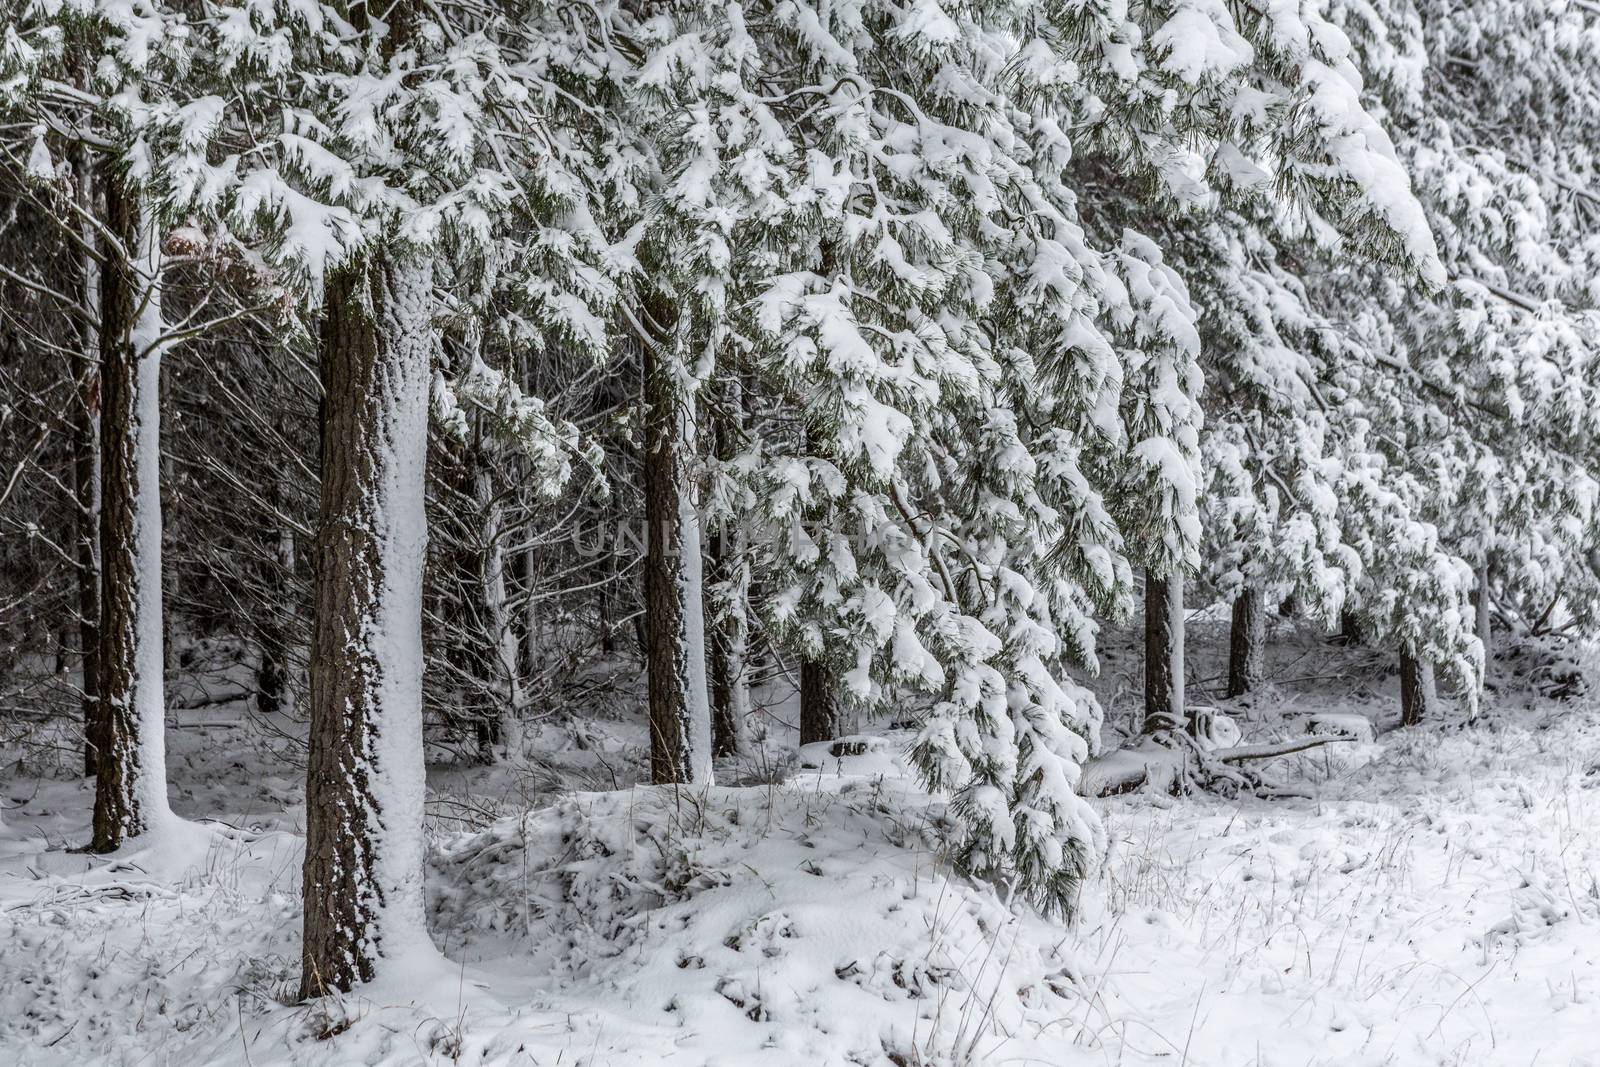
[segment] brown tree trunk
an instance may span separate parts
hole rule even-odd
[[[256,709],[263,714],[290,713],[294,708],[294,692],[290,675],[290,649],[293,619],[296,614],[291,603],[280,603],[270,608],[260,628],[257,678]],[[264,584],[269,589],[276,587],[282,591],[292,590],[295,565],[295,545],[293,531],[285,524],[275,531],[269,530],[270,543],[266,546],[268,559],[262,569]],[[269,498],[274,508],[280,510],[286,509],[288,496],[280,480],[273,479]]]
[[[83,696],[84,737],[83,766],[86,777],[97,774],[99,750],[106,744],[106,729],[99,693],[99,664],[101,580],[98,544],[101,506],[100,487],[100,264],[86,251],[81,260],[81,301],[85,323],[78,369],[78,390],[73,415],[74,489],[78,528],[76,541],[78,624]],[[78,162],[79,204],[90,215],[97,210],[91,164],[86,150]],[[94,247],[99,239],[86,225],[83,239],[88,247]]]
[[[694,400],[680,385],[686,370],[675,357],[662,355],[654,343],[644,345],[644,474],[648,539],[645,567],[646,630],[651,738],[651,772],[654,783],[709,782],[711,769],[710,708],[706,683],[701,544],[690,462],[694,447]],[[648,307],[642,321],[662,323],[673,321],[669,306]]]
[[[322,995],[370,979],[393,948],[426,943],[421,892],[423,794],[421,600],[427,529],[423,509],[433,290],[429,260],[403,261],[372,251],[327,277],[319,361],[323,392],[320,517],[316,537],[304,895],[302,997]]]
[[[1227,696],[1231,698],[1243,696],[1260,688],[1265,678],[1266,627],[1264,606],[1259,590],[1246,585],[1240,592],[1233,604]]]
[[[180,593],[178,572],[176,564],[176,552],[169,552],[164,541],[162,556],[162,629],[163,673],[169,677],[175,676],[179,663],[175,637],[177,633],[176,607]],[[168,538],[178,510],[179,498],[175,464],[171,452],[163,452],[159,460],[160,498],[163,520],[163,539]],[[163,423],[173,426],[176,422],[174,401],[171,394],[171,375],[163,376],[160,399],[160,417]]]
[[[1180,729],[1185,726],[1183,580],[1181,575],[1159,577],[1146,573],[1145,584],[1145,732],[1153,732],[1163,729]]]
[[[100,554],[102,569],[98,679],[101,703],[92,850],[107,853],[154,826],[168,815],[165,774],[161,580],[161,523],[159,477],[160,256],[157,236],[141,217],[138,194],[114,175],[107,190],[107,226],[129,253],[109,255],[101,282],[101,375],[102,381]]]
[[[1488,554],[1486,552],[1480,562],[1477,573],[1477,586],[1474,596],[1476,615],[1476,631],[1484,650],[1485,674],[1491,657],[1492,626],[1491,603],[1489,588],[1491,574]]]
[[[744,560],[744,538],[738,523],[723,519],[709,539],[708,559],[710,566],[706,591],[708,631],[707,663],[711,692],[712,754],[723,758],[737,755],[744,747],[744,722],[749,709],[748,682],[745,671],[748,636],[747,600],[748,572]],[[742,417],[742,392],[737,378],[729,375],[720,391],[722,409],[715,423],[714,454],[719,461],[731,461],[737,454]]]
[[[1400,657],[1400,674],[1402,717],[1402,726],[1416,725],[1435,714],[1436,696],[1432,663],[1413,656],[1408,650],[1403,650]]]
[[[833,740],[849,732],[830,672],[825,665],[807,658],[800,662],[800,744],[804,745]]]

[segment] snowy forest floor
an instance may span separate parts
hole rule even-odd
[[[1274,643],[1271,688],[1245,708],[1211,700],[1206,687],[1224,665],[1225,632],[1202,619],[1190,639],[1191,699],[1234,713],[1248,742],[1300,734],[1311,715],[1362,715],[1377,736],[1276,761],[1277,799],[1132,795],[1098,802],[1112,847],[1070,927],[1043,919],[951,874],[938,843],[942,804],[906,776],[897,753],[908,735],[877,724],[868,753],[839,759],[813,748],[796,764],[782,700],[757,731],[756,754],[720,778],[757,783],[693,793],[631,785],[645,751],[636,713],[531,730],[528,757],[489,768],[446,763],[430,769],[429,921],[435,948],[419,947],[396,978],[340,1002],[297,1006],[302,751],[294,725],[247,716],[240,700],[177,713],[169,740],[173,807],[196,823],[146,847],[103,858],[68,851],[86,839],[92,787],[72,776],[71,738],[37,731],[5,754],[0,841],[0,1064],[460,1064],[623,1065],[1106,1065],[1600,1065],[1600,699],[1547,695],[1560,681],[1502,659],[1478,723],[1456,709],[1421,727],[1399,730],[1393,659],[1286,628]],[[1132,634],[1107,648],[1100,685],[1112,745],[1136,703],[1138,659]]]

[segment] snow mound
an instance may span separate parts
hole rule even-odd
[[[567,1019],[571,1044],[600,1062],[736,1064],[842,1063],[888,1065],[982,1062],[1000,1046],[1017,1055],[1074,998],[1062,934],[1032,914],[1013,912],[995,892],[951,873],[937,843],[943,807],[902,779],[811,775],[771,788],[641,788],[628,793],[576,794],[549,808],[444,842],[434,858],[430,926],[446,951],[493,971],[497,956],[542,979],[530,990],[529,1007]]]

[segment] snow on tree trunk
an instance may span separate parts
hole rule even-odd
[[[645,572],[652,781],[659,783],[710,783],[712,774],[710,710],[705,665],[705,640],[700,526],[689,462],[694,453],[695,422],[693,397],[686,386],[687,370],[678,360],[660,355],[653,344],[646,344],[644,356],[645,448],[644,462],[646,514],[649,536]]]
[[[1238,697],[1259,689],[1264,680],[1266,635],[1264,604],[1259,589],[1246,585],[1240,592],[1233,604],[1227,697]]]
[[[105,731],[98,685],[101,599],[100,559],[98,545],[101,506],[100,431],[100,264],[90,250],[96,247],[99,239],[86,222],[81,233],[86,247],[80,261],[80,296],[84,325],[78,370],[78,395],[73,414],[74,493],[79,531],[76,544],[78,625],[83,697],[84,736],[83,767],[85,776],[95,776],[98,766],[98,750],[105,745]],[[88,215],[95,211],[95,195],[91,161],[87,148],[78,158],[78,202]]]
[[[316,542],[315,614],[312,651],[302,996],[317,996],[374,978],[382,962],[428,942],[422,912],[423,802],[421,595],[427,533],[423,502],[431,352],[432,275],[429,260],[402,260],[376,251],[330,274],[325,285],[320,368],[323,390],[321,503]]]
[[[1183,580],[1181,574],[1159,577],[1146,573],[1145,585],[1145,732],[1153,732],[1163,729],[1180,728],[1185,724],[1184,697],[1184,649]]]
[[[91,849],[100,853],[115,850],[128,839],[158,829],[170,819],[165,771],[160,471],[161,252],[154,222],[144,218],[138,194],[116,177],[107,192],[107,225],[132,256],[109,255],[101,282],[101,348],[103,403],[101,422],[102,505],[100,526],[102,583],[99,683],[102,721]]]
[[[1416,725],[1435,715],[1437,700],[1433,667],[1432,663],[1414,656],[1407,650],[1403,650],[1400,659],[1400,673],[1402,720],[1404,726]]]
[[[474,494],[482,525],[480,533],[484,550],[479,579],[483,606],[493,639],[495,687],[501,705],[494,742],[510,753],[520,752],[522,747],[521,724],[518,710],[521,700],[517,659],[518,651],[517,635],[508,604],[505,555],[502,533],[503,509],[499,498],[495,495],[486,461],[476,464],[474,476]]]

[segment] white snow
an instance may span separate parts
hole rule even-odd
[[[383,405],[377,471],[379,479],[370,504],[375,552],[382,560],[383,587],[378,590],[371,623],[358,637],[374,664],[376,717],[365,775],[375,809],[364,822],[372,827],[373,883],[380,896],[372,931],[382,956],[381,979],[417,965],[415,950],[430,952],[423,917],[422,883],[425,770],[421,697],[422,671],[422,587],[428,531],[423,494],[431,376],[433,283],[432,268],[424,262],[401,263],[386,274],[381,334],[396,348],[375,401]]]
[[[903,776],[904,732],[866,734],[861,754],[812,745],[786,783],[745,787],[637,787],[567,794],[467,831],[435,834],[428,856],[425,941],[379,984],[311,1007],[289,1005],[298,972],[299,794],[292,766],[241,728],[175,732],[191,805],[253,829],[212,828],[185,846],[104,859],[62,850],[84,820],[85,785],[72,779],[8,778],[9,831],[0,841],[0,1061],[42,1066],[156,1062],[246,1067],[293,1064],[894,1065],[912,1064],[1190,1065],[1592,1065],[1600,969],[1600,838],[1600,702],[1553,704],[1508,693],[1465,729],[1459,717],[1292,757],[1284,784],[1311,796],[1272,800],[1134,795],[1097,802],[1110,838],[1106,867],[1082,891],[1078,921],[1067,927],[1005,905],[1003,891],[953,876],[940,843],[945,805]],[[1325,690],[1268,690],[1286,717],[1242,714],[1251,741],[1282,730],[1388,728],[1397,713],[1393,681],[1332,706]],[[1214,656],[1216,637],[1196,623],[1195,649]],[[1279,673],[1303,654],[1277,644]]]
[[[166,707],[164,681],[160,419],[160,376],[164,331],[161,282],[162,254],[158,227],[142,211],[136,262],[132,263],[137,303],[129,340],[136,363],[132,428],[136,490],[133,502],[133,524],[135,643],[131,691],[128,695],[136,722],[137,774],[132,785],[145,833],[158,836],[174,828],[165,779]]]

